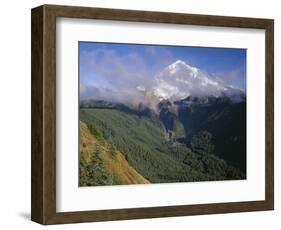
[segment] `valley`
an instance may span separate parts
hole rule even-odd
[[[187,64],[180,59],[165,68],[153,77],[149,85],[138,85],[120,90],[116,87],[91,89],[95,95],[85,99],[80,99],[79,117],[80,123],[80,169],[79,182],[80,186],[117,185],[155,183],[192,182],[228,180],[242,180],[246,178],[246,94],[243,90],[225,83],[220,79],[200,69]]]
[[[92,100],[83,105],[88,108],[80,107],[80,129],[87,130],[87,135],[96,141],[84,144],[85,148],[80,144],[80,161],[89,162],[90,155],[95,162],[99,157],[104,165],[104,170],[108,175],[103,178],[111,177],[116,179],[94,183],[96,185],[112,184],[157,183],[185,182],[198,181],[226,180],[245,179],[246,172],[243,167],[238,167],[243,159],[242,155],[246,152],[241,149],[241,142],[237,143],[237,151],[229,143],[233,140],[237,141],[243,138],[241,133],[243,126],[236,131],[231,129],[231,134],[226,135],[225,130],[229,130],[226,126],[236,122],[240,122],[244,114],[236,115],[228,122],[224,121],[228,115],[227,111],[235,110],[236,105],[229,102],[219,102],[215,100],[213,105],[200,104],[204,109],[198,108],[199,104],[189,105],[179,105],[185,101],[178,102],[178,105],[169,103],[159,105],[159,115],[147,108],[141,110],[125,105]],[[129,169],[134,172],[134,177],[140,179],[132,181],[122,179],[122,173],[117,173]],[[112,159],[120,159],[116,162],[108,163],[109,153],[110,151]],[[87,183],[82,183],[84,175],[80,173],[80,186],[87,186]],[[101,146],[97,155],[95,150],[96,146]],[[127,164],[117,167],[121,160]],[[224,142],[228,142],[223,147],[217,146]],[[176,109],[170,107],[176,105]],[[81,142],[85,139],[81,136]],[[114,166],[105,167],[110,164]],[[205,113],[209,114],[207,118]]]

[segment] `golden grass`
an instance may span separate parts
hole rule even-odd
[[[98,145],[102,151],[102,156],[103,162],[107,171],[113,175],[118,180],[118,184],[146,184],[151,183],[140,174],[130,165],[121,152],[116,150],[113,154],[109,152],[110,146],[108,143],[104,143],[98,142],[94,136],[90,132],[86,124],[80,121],[80,152],[85,161],[89,162],[93,153],[94,153]]]

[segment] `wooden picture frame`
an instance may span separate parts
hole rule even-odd
[[[31,220],[43,224],[58,224],[84,222],[164,217],[238,212],[268,210],[274,210],[274,72],[274,21],[270,19],[263,19],[216,16],[170,13],[137,11],[95,8],[51,5],[45,5],[32,9],[32,123],[32,180],[31,195],[32,199],[31,210]],[[56,17],[66,17],[92,19],[115,20],[138,22],[162,23],[196,25],[226,27],[249,28],[264,29],[266,36],[265,52],[266,80],[266,126],[265,175],[266,179],[265,186],[265,200],[257,201],[222,203],[155,207],[104,210],[96,211],[62,212],[56,212],[56,21]]]

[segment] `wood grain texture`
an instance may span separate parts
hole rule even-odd
[[[42,208],[44,207],[43,200],[43,162],[42,158],[43,154],[43,110],[43,62],[42,58],[43,56],[43,8],[41,7],[32,11],[32,23],[31,27],[32,37],[32,43],[31,50],[32,54],[31,61],[32,66],[31,79],[31,91],[32,89],[31,96],[32,103],[31,110],[31,125],[32,135],[31,142],[32,140],[31,151],[32,151],[31,158],[31,219],[38,222],[43,223],[43,213]]]
[[[132,11],[122,10],[67,6],[43,5],[32,10],[32,125],[32,194],[31,217],[33,221],[43,224],[57,224],[96,221],[101,221],[148,218],[190,215],[223,213],[266,210],[272,210],[274,206],[274,93],[274,82],[273,71],[274,61],[273,20],[249,18],[215,16],[157,12]],[[127,21],[155,23],[168,23],[194,25],[265,29],[266,33],[266,135],[266,149],[265,153],[266,161],[266,200],[260,201],[208,204],[141,208],[95,211],[71,212],[56,213],[56,206],[56,21],[56,17],[65,17]]]
[[[266,28],[266,55],[265,59],[266,73],[266,83],[265,87],[266,95],[266,120],[265,125],[266,134],[265,146],[266,172],[266,201],[270,204],[272,209],[274,209],[274,21],[271,21]]]

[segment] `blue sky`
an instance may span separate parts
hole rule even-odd
[[[80,88],[87,86],[110,88],[115,87],[135,87],[138,83],[144,85],[149,83],[152,78],[164,68],[177,60],[182,60],[189,64],[218,77],[225,82],[244,90],[246,89],[246,49],[216,48],[190,47],[147,45],[123,44],[86,42],[79,42],[80,67]]]

